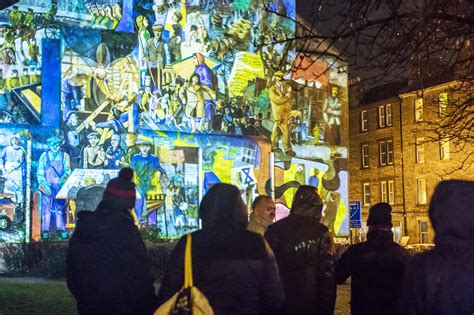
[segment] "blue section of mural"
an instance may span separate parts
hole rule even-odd
[[[8,139],[1,143],[5,158],[20,165],[21,151],[31,155],[30,164],[23,173],[29,192],[22,191],[24,201],[28,196],[31,207],[32,236],[36,239],[66,239],[73,230],[78,211],[94,211],[106,183],[124,166],[134,168],[137,187],[137,200],[133,212],[140,227],[158,229],[163,236],[174,237],[197,228],[199,197],[215,182],[233,183],[241,189],[248,205],[257,194],[264,194],[269,172],[269,152],[274,151],[277,164],[275,178],[278,202],[290,205],[295,188],[304,183],[314,184],[328,205],[326,224],[337,234],[347,234],[347,124],[347,73],[340,73],[341,62],[331,57],[298,56],[285,39],[295,33],[295,24],[281,15],[296,16],[294,0],[265,1],[270,11],[259,1],[248,0],[178,1],[81,1],[66,0],[49,3],[24,1],[2,13],[4,24],[0,26],[0,38],[2,65],[0,75],[0,123],[29,124],[18,146],[9,125],[0,126],[0,135]],[[12,187],[16,184],[10,178],[3,191],[11,203],[23,209],[26,202],[19,202]]]

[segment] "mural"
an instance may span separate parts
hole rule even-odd
[[[74,227],[78,211],[94,211],[108,180],[116,175],[120,167],[131,167],[135,172],[137,199],[133,213],[140,228],[157,228],[163,237],[176,237],[199,227],[198,204],[203,193],[215,182],[231,182],[239,187],[247,204],[258,194],[272,194],[280,204],[290,207],[295,189],[303,184],[313,184],[326,202],[324,221],[336,235],[348,234],[347,155],[347,72],[344,64],[335,58],[298,54],[284,39],[295,33],[295,24],[281,15],[295,17],[295,3],[290,0],[257,1],[249,0],[182,1],[178,0],[41,1],[24,0],[6,10],[0,11],[0,39],[2,62],[0,77],[0,135],[4,135],[2,159],[21,159],[12,142],[27,154],[26,143],[31,142],[31,166],[21,166],[22,181],[5,185],[4,194],[21,209],[25,209],[26,186],[30,185],[31,233],[35,239],[67,239]],[[31,136],[28,140],[16,137],[11,131],[18,124],[26,124]],[[23,200],[16,196],[13,186],[21,184]],[[271,167],[274,174],[273,187],[269,178]],[[266,6],[280,14],[268,13]]]

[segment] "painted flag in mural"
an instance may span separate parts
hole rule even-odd
[[[244,90],[247,86],[249,81],[254,79],[257,77],[264,78],[264,66],[262,61],[261,56],[253,53],[245,52],[240,52],[235,55],[235,60],[230,76],[228,85],[230,93],[235,96],[239,96],[242,95]]]

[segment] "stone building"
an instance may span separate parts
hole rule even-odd
[[[474,180],[474,172],[469,168],[473,162],[473,145],[468,141],[461,147],[450,141],[438,137],[435,124],[459,97],[459,82],[455,80],[446,80],[446,76],[439,76],[448,82],[434,81],[422,88],[408,81],[400,81],[364,91],[357,79],[350,83],[350,168],[349,193],[351,201],[361,201],[362,217],[364,228],[370,206],[382,201],[390,203],[393,208],[393,225],[394,237],[399,242],[403,236],[409,236],[408,244],[422,244],[433,243],[434,233],[428,215],[429,200],[435,187],[442,179],[465,179]]]

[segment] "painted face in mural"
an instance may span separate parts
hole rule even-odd
[[[149,145],[145,144],[141,144],[139,147],[141,155],[144,157],[148,156],[148,154],[151,148]]]
[[[119,146],[120,140],[120,135],[116,134],[112,135],[111,139],[111,143],[112,147],[117,148]]]
[[[88,137],[89,144],[93,147],[97,145],[99,142],[99,138],[95,136],[90,136],[92,137]]]
[[[70,124],[74,126],[78,125],[78,115],[76,113],[72,113],[69,118],[69,120]]]
[[[192,79],[192,83],[195,84],[199,84],[199,77],[197,75],[193,75]]]
[[[49,150],[53,153],[55,153],[59,152],[61,144],[61,142],[59,141],[52,141],[48,143]]]
[[[18,138],[19,137],[13,136],[15,137],[12,137],[10,141],[11,145],[13,148],[14,149],[18,149],[20,144],[20,142]]]
[[[334,86],[334,88],[333,86],[331,90],[332,94],[332,97],[336,97],[338,94],[338,87]]]

